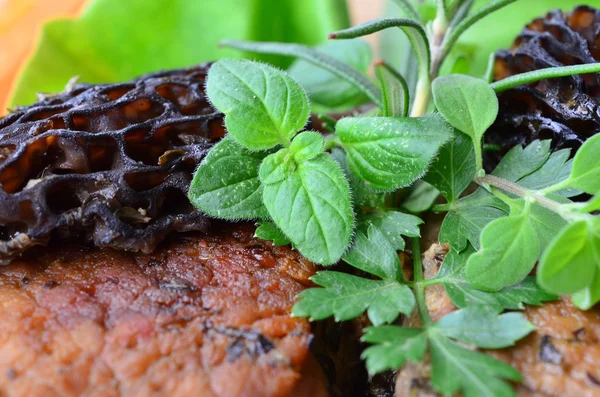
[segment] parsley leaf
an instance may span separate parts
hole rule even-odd
[[[547,293],[538,285],[534,276],[529,276],[519,283],[494,292],[488,292],[477,290],[466,280],[465,271],[466,263],[469,257],[474,251],[472,247],[468,247],[463,251],[459,253],[452,250],[447,254],[437,276],[429,281],[436,280],[443,285],[451,301],[459,308],[465,308],[474,305],[488,306],[498,311],[505,309],[511,309],[515,310],[524,308],[524,303],[530,305],[540,305],[545,301],[557,300],[557,296]]]
[[[546,248],[563,227],[567,225],[567,221],[556,213],[546,208],[532,202],[529,209],[529,219],[536,233],[541,253]],[[525,206],[525,199],[519,199],[517,200],[510,200],[511,212],[514,213],[522,213]],[[557,195],[550,195],[548,196],[556,201],[569,203],[569,200]]]
[[[464,250],[469,242],[478,250],[480,247],[480,238],[481,232],[487,224],[508,214],[509,208],[504,202],[482,189],[476,190],[476,192],[453,203],[441,226],[439,237],[439,242],[447,242],[456,251],[460,251]]]
[[[545,163],[537,170],[519,180],[518,184],[523,187],[533,190],[541,190],[558,184],[568,179],[571,173],[573,161],[570,157],[571,149],[563,149],[552,153]],[[572,197],[581,194],[579,190],[570,188],[558,191],[557,194],[567,197]]]
[[[347,153],[348,164],[351,172],[371,189],[377,191],[392,191],[412,183],[426,172],[433,158],[441,146],[451,138],[451,129],[442,119],[439,115],[432,114],[418,118],[392,118],[380,117],[344,118],[337,123],[336,134]]]
[[[427,347],[427,334],[424,329],[393,326],[380,326],[366,328],[363,336],[362,341],[374,344],[364,350],[361,357],[366,361],[367,370],[371,375],[391,369],[395,370],[402,367],[406,360],[417,362],[423,360]]]
[[[517,182],[522,178],[533,173],[545,164],[550,156],[550,140],[536,140],[524,148],[520,145],[517,145],[510,150],[506,154],[492,173],[492,175],[505,179],[512,182]]]
[[[585,142],[579,149],[574,159],[571,175],[565,183],[569,186],[578,189],[590,194],[594,194],[600,190],[600,156],[597,155],[600,151],[600,135],[594,135]]]
[[[441,148],[440,152],[432,164],[428,173],[424,179],[439,190],[448,202],[453,202],[458,199],[460,195],[471,183],[476,173],[476,165],[475,154],[473,144],[469,137],[459,131],[455,131],[454,138]]]
[[[402,236],[413,237],[420,237],[420,231],[419,227],[423,222],[421,219],[415,216],[396,211],[389,210],[387,211],[378,211],[369,213],[360,220],[359,229],[366,230],[372,225],[376,226],[385,236],[391,244],[395,251],[400,251],[405,249],[405,242]]]
[[[313,320],[323,319],[333,315],[336,321],[348,320],[356,317],[366,310],[370,320],[374,325],[378,325],[392,322],[398,317],[399,313],[410,314],[414,308],[415,302],[414,296],[410,288],[393,280],[371,280],[343,273],[332,271],[323,271],[310,278],[314,283],[325,288],[313,288],[305,290],[298,295],[299,301],[293,306],[292,315],[302,317],[309,317]]]
[[[227,136],[212,148],[195,173],[188,195],[191,203],[201,211],[211,216],[230,220],[245,219],[268,218],[268,214],[262,202],[262,188],[258,176],[259,164],[270,152],[251,152]]]
[[[505,382],[504,379],[517,381],[522,379],[520,373],[508,364],[481,353],[464,348],[437,333],[433,332],[429,338],[429,342],[432,365],[432,383],[436,389],[443,393],[454,394],[462,390],[465,397],[480,397],[513,396],[514,392],[511,385]]]
[[[315,158],[299,163],[295,171],[282,181],[264,186],[263,201],[273,221],[292,242],[302,255],[314,262],[325,265],[336,263],[345,252],[350,243],[354,226],[354,219],[349,186],[338,164],[328,154],[321,154]]]
[[[281,246],[290,244],[289,239],[278,229],[274,223],[270,222],[257,222],[258,227],[255,231],[255,237],[265,240],[272,241],[274,246]]]
[[[478,347],[495,349],[511,346],[518,340],[529,334],[535,327],[527,321],[526,317],[521,313],[513,312],[499,315],[497,310],[483,306],[469,306],[469,307],[447,314],[434,325],[435,329],[439,331],[445,336],[465,343],[474,345]]]
[[[248,61],[222,60],[212,65],[208,73],[206,91],[213,105],[226,115],[225,124],[230,135],[237,141],[251,150],[259,150],[268,149],[279,144],[285,144],[300,130],[305,126],[310,115],[310,108],[305,91],[294,79],[281,70],[265,64]]]

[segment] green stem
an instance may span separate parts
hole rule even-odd
[[[419,117],[424,115],[427,111],[427,109],[431,95],[431,85],[428,77],[426,78],[419,78],[415,91],[415,96],[411,112],[411,117]]]
[[[542,80],[547,79],[563,77],[579,74],[597,73],[600,72],[600,63],[593,63],[589,64],[548,68],[520,74],[513,76],[507,78],[491,84],[491,87],[498,93],[511,89],[518,86],[528,84]]]
[[[413,286],[415,294],[417,309],[421,318],[422,324],[427,327],[433,324],[426,305],[424,290],[425,292],[425,286],[420,283],[423,281],[423,271],[421,253],[419,238],[412,238],[412,243],[414,274],[414,282]]]
[[[432,207],[431,211],[435,213],[449,212],[450,211],[453,209],[451,203],[446,203],[444,204],[436,204]]]
[[[476,159],[476,170],[478,171],[483,169],[482,146],[480,139],[474,139],[474,147]]]

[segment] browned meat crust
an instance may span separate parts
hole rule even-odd
[[[524,378],[522,384],[517,385],[517,395],[524,397],[532,396],[557,397],[573,396],[582,397],[591,397],[600,396],[600,306],[585,312],[574,307],[567,297],[558,301],[546,303],[541,307],[528,306],[524,313],[536,329],[532,334],[511,348],[486,352],[497,358],[507,362],[520,371]],[[407,396],[424,397],[436,396],[429,384],[430,368],[428,364],[409,364],[401,372],[396,381],[396,396],[401,397]],[[433,319],[437,320],[456,308],[449,299],[442,286],[436,285],[426,289],[426,303]],[[435,276],[448,250],[446,245],[433,244],[424,254],[423,261],[426,278]]]
[[[0,269],[0,396],[248,396],[325,395],[321,374],[314,364],[307,366],[311,336],[309,322],[289,316],[295,295],[308,285],[314,266],[288,247],[273,248],[269,243],[252,238],[253,229],[247,225],[217,226],[212,234],[179,237],[166,243],[151,255],[136,254],[107,249],[85,249],[73,246],[47,248]],[[298,382],[303,371],[308,372],[306,385]]]

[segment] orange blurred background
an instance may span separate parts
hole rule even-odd
[[[81,12],[88,0],[0,0],[0,105],[6,104],[16,77],[19,73],[20,69],[33,50],[40,34],[40,28],[44,22],[51,19],[75,17]],[[381,14],[381,10],[384,0],[349,0],[353,23],[359,23],[372,19]],[[0,116],[5,109],[5,105],[0,112]]]

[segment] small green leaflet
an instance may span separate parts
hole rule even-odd
[[[488,292],[477,290],[466,280],[465,273],[466,263],[470,255],[475,252],[471,246],[459,253],[453,250],[448,252],[440,269],[437,276],[430,281],[435,280],[442,284],[452,302],[459,308],[465,308],[474,305],[488,306],[498,311],[505,309],[519,310],[524,308],[524,304],[533,305],[540,305],[545,301],[550,301],[558,299],[558,297],[548,293],[538,286],[534,276],[529,276],[519,283],[495,292]]]
[[[519,145],[512,148],[503,158],[493,172],[492,175],[505,179],[512,182],[517,182],[522,178],[533,173],[545,164],[550,156],[550,147],[551,141],[547,140],[541,141],[535,140],[524,149]]]
[[[537,278],[540,285],[548,291],[559,294],[572,294],[584,289],[594,280],[600,261],[600,239],[592,230],[587,221],[579,221],[571,224],[563,229],[550,244],[541,257],[537,273]]]
[[[594,194],[600,190],[600,156],[597,154],[600,153],[600,134],[596,134],[585,142],[579,149],[574,159],[570,178],[566,182],[567,186],[582,190],[587,193]]]
[[[336,321],[343,321],[357,317],[366,310],[370,320],[374,325],[378,325],[392,322],[398,317],[399,313],[410,314],[414,308],[415,302],[413,294],[410,288],[393,280],[371,280],[343,273],[332,271],[325,271],[316,273],[311,279],[314,283],[325,288],[312,288],[302,292],[298,295],[299,301],[293,306],[292,315],[300,317],[309,317],[313,320],[323,319],[333,315]]]
[[[349,246],[354,226],[354,215],[351,202],[349,185],[337,163],[328,154],[323,154],[298,164],[296,170],[285,179],[277,183],[266,185],[263,192],[263,201],[273,221],[292,242],[302,255],[314,262],[325,265],[334,264],[339,260]]]
[[[289,68],[289,74],[297,80],[306,90],[317,112],[344,111],[358,106],[368,101],[367,97],[354,85],[324,69],[306,61],[298,60]],[[330,41],[315,48],[328,55],[353,67],[365,75],[372,61],[372,52],[369,44],[360,38],[355,40]]]
[[[360,231],[356,233],[353,245],[350,250],[343,258],[343,260],[354,267],[384,279],[389,279],[401,282],[403,278],[401,264],[395,249],[394,248],[381,230],[371,224],[366,234]]]
[[[503,348],[514,345],[514,343],[527,335],[536,328],[527,321],[526,317],[521,313],[513,312],[499,315],[497,310],[483,306],[469,306],[469,307],[450,313],[442,318],[434,325],[435,329],[447,337],[469,344],[484,348],[494,349]]]
[[[479,189],[474,193],[453,203],[452,208],[448,213],[442,224],[439,235],[439,241],[449,243],[453,250],[458,251],[464,250],[469,242],[478,250],[480,247],[480,238],[481,232],[487,224],[496,219],[506,216],[510,208],[503,202],[483,189]]]
[[[392,191],[412,183],[426,172],[434,156],[442,145],[452,137],[451,128],[437,115],[432,114],[418,118],[390,118],[380,117],[358,118],[346,118],[339,121],[336,127],[336,133],[347,153],[347,161],[352,174],[362,181],[370,188],[376,191]]]
[[[255,237],[265,240],[272,241],[274,246],[281,246],[290,244],[289,239],[278,229],[274,223],[261,221],[262,222],[257,222],[258,227],[255,231]]]
[[[529,209],[529,219],[536,233],[540,248],[540,252],[543,252],[554,238],[562,229],[567,223],[562,217],[554,212],[547,209],[538,204],[532,203]],[[508,203],[511,207],[511,213],[521,213],[524,211],[525,203],[525,199],[519,199],[517,200],[512,200]],[[555,195],[548,195],[548,197],[558,202],[569,202],[569,200],[561,196]]]
[[[453,202],[458,199],[461,193],[469,186],[476,174],[476,162],[474,149],[472,141],[464,134],[456,130],[453,139],[441,148],[440,152],[432,164],[429,171],[424,180],[438,189],[448,202]]]
[[[360,219],[358,229],[365,231],[372,225],[376,226],[385,236],[389,241],[395,251],[400,251],[405,249],[405,242],[402,236],[413,237],[420,237],[420,232],[419,227],[423,222],[421,219],[413,215],[405,214],[401,212],[389,210],[390,211],[379,211],[371,212]]]
[[[317,132],[309,131],[298,134],[293,140],[289,149],[296,161],[300,162],[311,159],[323,152],[325,142],[323,136]]]
[[[427,347],[427,333],[424,329],[393,326],[366,327],[362,340],[373,345],[363,351],[361,358],[366,360],[367,369],[370,374],[374,374],[382,372],[386,370],[395,370],[402,367],[406,360],[414,362],[419,362],[423,360]]]
[[[433,332],[429,339],[430,352],[432,365],[432,375],[431,382],[438,391],[451,395],[462,390],[465,397],[481,397],[514,396],[514,391],[512,386],[503,380],[509,380],[518,381],[522,379],[520,373],[508,364],[497,360],[487,355],[464,348],[442,336]]]
[[[288,149],[282,149],[277,152],[266,157],[261,164],[259,170],[259,178],[263,185],[267,185],[277,183],[285,179],[295,171],[296,165],[293,159],[293,155]]]
[[[568,179],[571,173],[573,163],[573,159],[570,159],[570,149],[563,149],[552,153],[543,166],[534,172],[524,177],[517,182],[521,186],[533,190],[541,190],[561,183]],[[566,197],[572,197],[581,194],[581,191],[574,189],[562,189],[556,193]]]
[[[418,180],[410,189],[407,196],[401,204],[401,208],[411,213],[418,214],[427,211],[432,207],[441,193],[432,185],[422,180]]]
[[[260,163],[269,152],[250,152],[230,138],[226,137],[213,147],[196,172],[190,187],[188,195],[191,203],[202,212],[215,217],[232,220],[245,219],[268,218],[268,214],[262,202],[262,187],[258,178],[258,171]]]
[[[268,149],[279,144],[285,144],[300,130],[305,126],[310,115],[310,110],[307,95],[299,84],[284,72],[269,65],[248,61],[222,60],[212,65],[208,73],[206,90],[212,104],[226,115],[225,122],[229,134],[237,141],[250,150],[259,150]]]
[[[521,215],[500,218],[495,220],[487,225],[481,233],[481,250],[469,257],[466,268],[466,278],[476,288],[487,291],[497,291],[504,287],[510,286],[523,280],[533,268],[539,256],[540,249],[535,230],[529,218],[529,211],[525,210]]]
[[[439,77],[433,81],[432,90],[434,101],[438,110],[451,125],[471,137],[474,144],[476,155],[480,157],[481,149],[481,138],[485,131],[490,127],[497,117],[499,106],[496,94],[489,84],[483,80],[464,75],[455,74],[453,75]]]
[[[600,271],[597,270],[594,277],[592,283],[582,290],[572,295],[571,299],[573,304],[577,307],[583,310],[588,310],[600,301]]]

